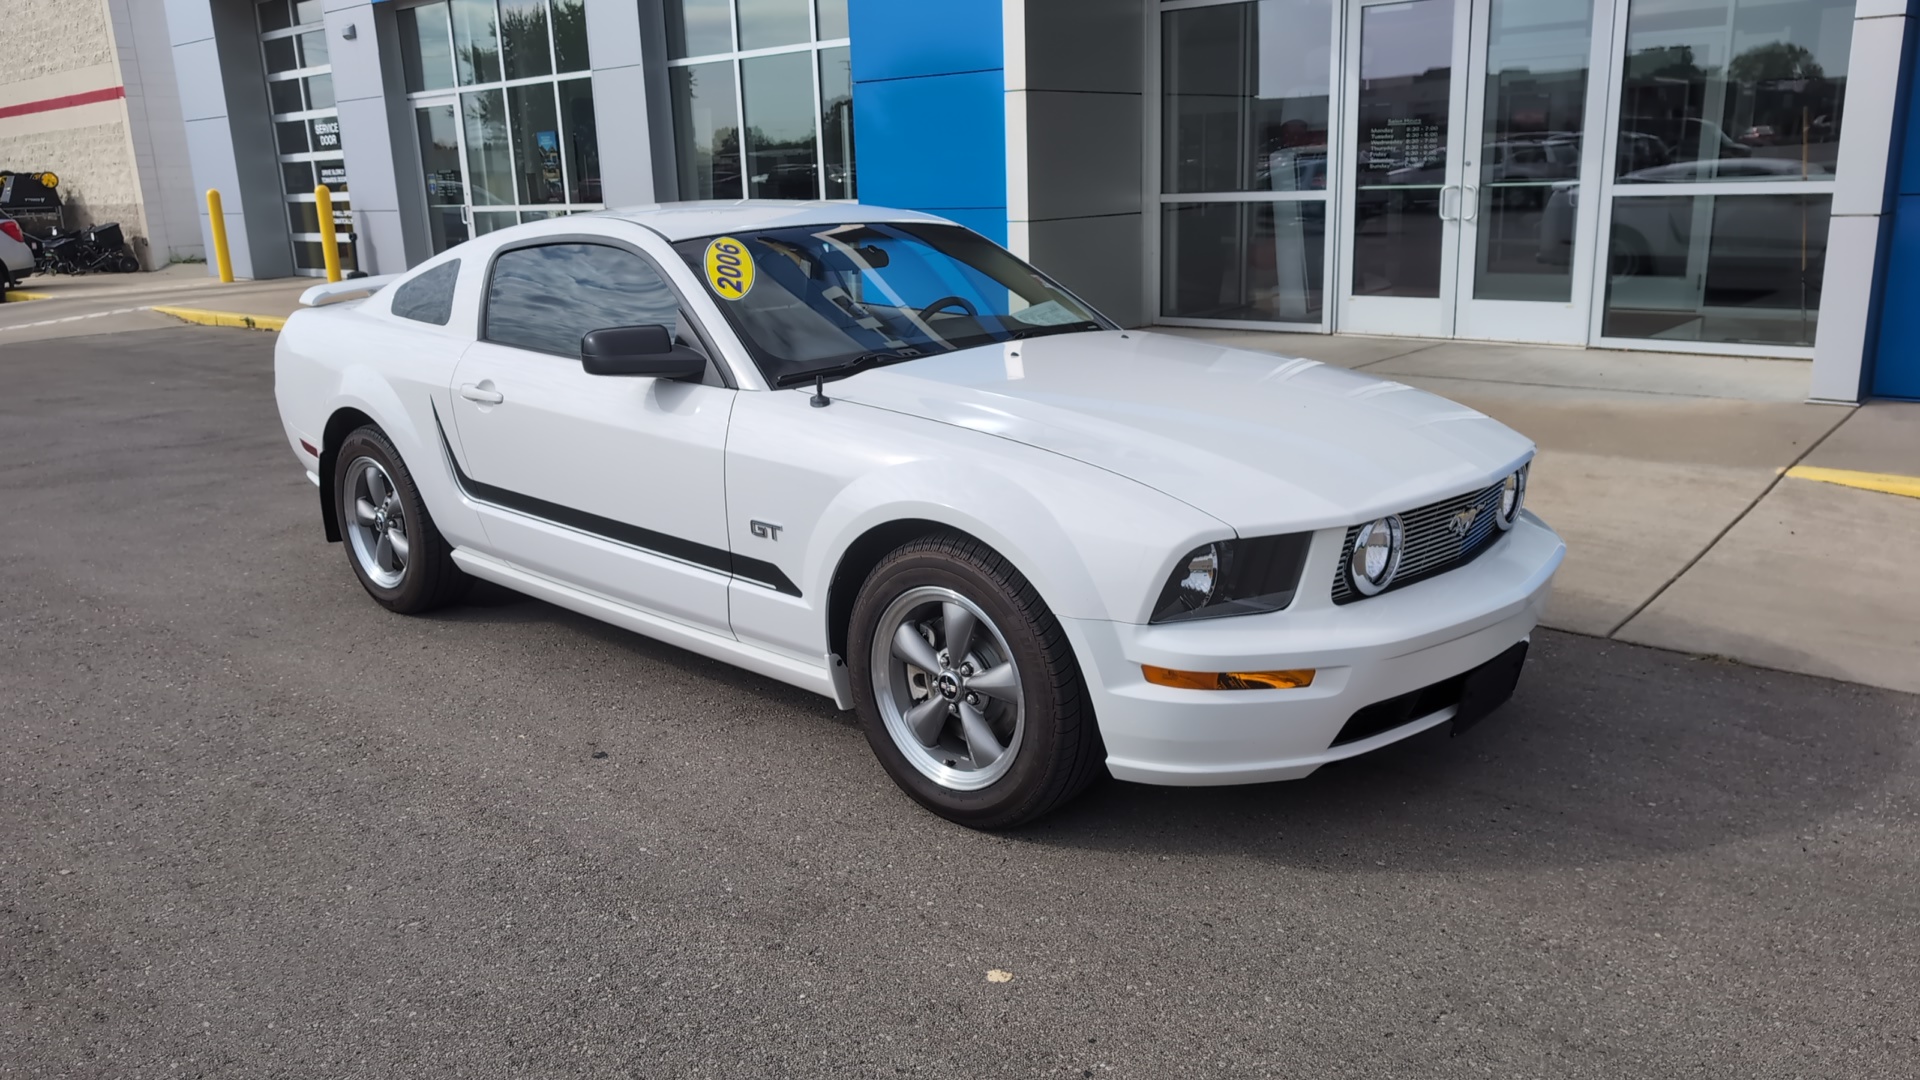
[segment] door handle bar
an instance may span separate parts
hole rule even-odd
[[[496,405],[504,402],[504,395],[498,391],[482,388],[474,384],[463,384],[459,391],[462,397],[478,403]]]
[[[1467,185],[1462,188],[1462,200],[1458,215],[1460,221],[1473,221],[1477,219],[1477,196],[1478,190],[1476,186]]]
[[[1448,210],[1448,200],[1450,192],[1457,200],[1460,189],[1458,185],[1446,185],[1441,188],[1437,212],[1439,218],[1444,221],[1451,220],[1459,220],[1459,209],[1457,201],[1453,212],[1450,216]]]

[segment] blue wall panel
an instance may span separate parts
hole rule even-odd
[[[1879,341],[1874,372],[1873,394],[1877,396],[1920,399],[1920,195],[1901,194],[1896,201],[1888,264],[1884,275],[1881,300]]]
[[[849,13],[851,26],[853,78],[856,82],[1003,69],[1002,0],[851,0]]]
[[[1874,349],[1870,393],[1875,396],[1920,399],[1920,78],[1913,77],[1915,37],[1910,27],[1903,66],[1903,91],[1906,95],[1904,124],[1896,129],[1903,142],[1898,157],[1897,195],[1892,208],[1892,222],[1886,233],[1885,259],[1876,307],[1878,328]]]
[[[850,19],[859,196],[862,203],[926,211],[954,219],[1004,244],[1006,240],[1006,149],[1001,0],[851,0]]]

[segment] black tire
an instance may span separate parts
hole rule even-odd
[[[934,813],[977,830],[1009,828],[1032,821],[1067,803],[1103,773],[1105,752],[1081,673],[1061,626],[1031,584],[997,552],[968,537],[942,533],[912,542],[888,555],[867,578],[854,604],[849,631],[849,665],[855,708],[870,745],[889,775],[906,793]],[[925,587],[950,590],[976,605],[1003,636],[1019,675],[1019,698],[1024,704],[1024,729],[1010,766],[998,779],[976,790],[958,790],[937,782],[910,761],[890,733],[878,694],[873,653],[876,635],[893,633],[879,624],[897,600]]]
[[[347,435],[337,452],[331,482],[347,560],[364,588],[377,603],[399,614],[419,614],[459,601],[472,581],[453,561],[450,548],[431,519],[408,468],[388,438],[375,426],[364,426]],[[354,542],[355,500],[349,485],[362,459],[374,462],[390,478],[402,519],[408,550],[405,565],[399,569],[397,582],[385,584],[373,578]]]

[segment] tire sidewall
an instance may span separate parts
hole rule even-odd
[[[1035,627],[1000,584],[964,560],[929,550],[917,550],[885,560],[864,584],[853,608],[848,644],[851,688],[859,720],[873,751],[891,777],[918,802],[942,816],[965,825],[988,828],[1027,817],[1029,806],[1046,797],[1060,751],[1053,679]],[[949,589],[978,604],[1004,636],[1020,675],[1024,702],[1024,730],[1015,762],[1005,775],[986,787],[968,792],[944,787],[919,771],[895,743],[881,712],[875,690],[871,654],[879,620],[895,599],[922,585]]]
[[[374,428],[361,428],[350,434],[342,443],[336,457],[332,482],[335,507],[342,534],[342,545],[355,576],[375,601],[392,610],[412,610],[422,602],[427,586],[420,562],[427,549],[426,510],[412,479],[389,441]],[[402,504],[409,543],[416,548],[399,585],[393,588],[383,587],[369,578],[361,564],[348,532],[352,527],[354,512],[347,483],[353,464],[363,458],[377,462],[391,479]]]

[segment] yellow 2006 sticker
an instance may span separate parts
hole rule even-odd
[[[737,300],[744,298],[752,289],[756,276],[756,267],[750,254],[742,242],[730,236],[722,236],[712,241],[706,250],[704,262],[707,279],[714,292],[724,299]]]

